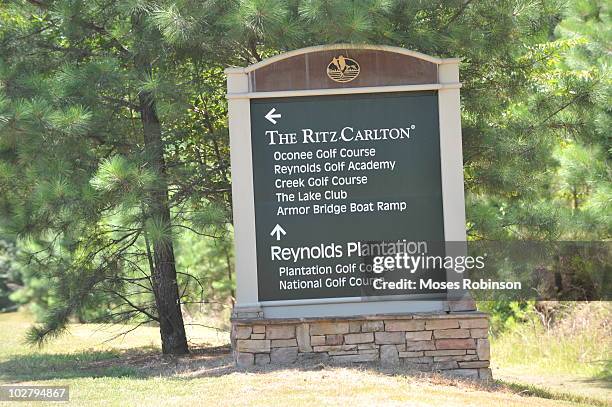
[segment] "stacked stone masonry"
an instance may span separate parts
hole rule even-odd
[[[490,348],[488,337],[488,315],[480,312],[463,312],[447,314],[381,315],[344,319],[241,319],[235,318],[232,322],[232,340],[235,362],[242,367],[257,366],[270,364],[283,365],[317,362],[333,364],[344,363],[375,363],[389,367],[403,367],[410,370],[437,371],[477,379],[491,379],[491,372],[489,368]]]

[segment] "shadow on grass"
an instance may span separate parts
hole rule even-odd
[[[496,383],[501,386],[506,388],[513,392],[522,396],[545,398],[546,399],[558,400],[595,406],[610,406],[607,401],[585,396],[570,393],[554,391],[532,385],[498,380]],[[601,379],[591,379],[600,383]],[[590,379],[587,383],[593,383]]]
[[[596,377],[575,380],[581,383],[587,384],[592,387],[595,387],[604,389],[608,389],[612,390],[612,374],[603,374]]]
[[[612,360],[607,360],[603,362],[605,367],[601,370],[601,373],[594,377],[592,380],[597,383],[605,383],[600,387],[612,388]],[[591,380],[587,380],[586,382],[591,383]]]
[[[395,376],[413,376],[418,379],[431,380],[435,383],[444,384],[463,382],[462,379],[442,376],[438,374],[410,371],[400,368],[383,368],[370,364],[346,365],[333,365],[325,363],[309,363],[287,366],[266,365],[261,367],[243,368],[235,367],[230,351],[230,346],[193,348],[191,354],[184,356],[169,356],[161,355],[158,348],[148,347],[119,351],[87,351],[79,353],[16,355],[7,360],[0,362],[0,380],[7,382],[38,381],[44,380],[105,377],[118,378],[145,379],[149,377],[163,377],[187,380],[205,377],[219,377],[238,372],[246,372],[260,374],[277,371],[314,371],[337,367],[349,368],[370,371],[377,374]],[[549,390],[538,386],[496,380],[487,382],[472,382],[477,388],[487,391],[496,391],[505,390],[523,396],[566,401],[597,406],[609,405],[606,401],[574,394]],[[611,388],[612,382],[608,376],[583,379],[586,385]]]
[[[76,378],[83,377],[138,377],[143,375],[138,369],[129,365],[129,361],[135,358],[151,355],[159,351],[152,347],[128,351],[85,351],[76,353],[58,354],[28,354],[14,355],[10,359],[0,362],[0,380],[10,382]]]

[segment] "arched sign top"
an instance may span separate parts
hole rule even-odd
[[[459,58],[443,59],[398,47],[352,44],[335,44],[303,48],[274,56],[244,68],[229,68],[225,71],[229,74],[248,74],[250,92],[259,92],[370,87],[435,84],[439,84],[438,66],[446,64],[458,64]]]

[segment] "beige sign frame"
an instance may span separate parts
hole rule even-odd
[[[462,311],[474,309],[470,301],[464,302],[462,307],[456,309],[447,301],[427,300],[413,296],[326,298],[322,299],[275,301],[259,301],[258,295],[255,218],[251,141],[250,100],[260,98],[283,98],[326,95],[372,93],[405,92],[434,90],[438,93],[442,192],[445,240],[449,242],[464,242],[466,238],[460,105],[459,58],[443,59],[396,47],[342,44],[299,49],[275,56],[245,68],[226,68],[232,176],[232,184],[236,266],[236,296],[235,313],[256,312],[266,318],[287,318],[361,315],[412,312],[436,312],[452,310]],[[409,85],[273,91],[260,92],[252,91],[248,73],[274,63],[297,56],[326,50],[376,50],[411,56],[437,65],[437,83]],[[448,281],[457,277],[447,272]]]

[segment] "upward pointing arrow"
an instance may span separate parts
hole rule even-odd
[[[272,236],[276,235],[276,240],[279,241],[281,240],[281,236],[284,235],[286,235],[286,231],[278,224],[275,225],[277,226],[275,226],[270,234],[270,236]]]
[[[265,118],[273,124],[276,124],[277,122],[276,118],[280,118],[282,117],[280,113],[275,114],[276,110],[277,109],[273,108],[265,115]]]

